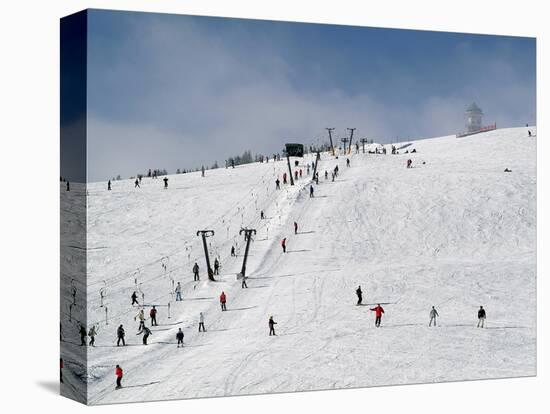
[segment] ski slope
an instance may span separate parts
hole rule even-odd
[[[88,381],[87,401],[94,404],[252,394],[536,375],[536,138],[527,138],[527,128],[504,129],[458,139],[453,136],[413,141],[397,155],[382,155],[353,153],[347,168],[345,158],[322,153],[314,198],[309,197],[310,178],[305,173],[304,163],[314,161],[310,154],[300,161],[305,175],[294,186],[284,185],[276,192],[274,180],[287,170],[286,160],[207,171],[205,178],[198,173],[169,176],[169,188],[164,191],[162,179],[143,179],[140,190],[134,188],[133,180],[115,181],[109,193],[104,182],[88,184],[87,249],[87,330],[94,323],[99,327],[95,348],[87,347],[88,377],[68,377],[70,381]],[[136,333],[138,308],[129,304],[134,289],[147,305],[158,305],[158,322],[146,347]],[[216,236],[208,238],[211,260],[219,256],[222,267],[216,282],[207,281],[202,243],[196,231],[212,228]],[[245,238],[237,233],[243,227],[257,228],[247,264],[248,290],[235,278],[242,265]],[[68,347],[80,348],[77,325],[64,320],[64,331],[70,338]],[[381,328],[375,328],[373,306],[380,302],[385,309]],[[128,346],[116,348],[116,327],[124,324]],[[487,310],[487,329],[476,329],[478,306]],[[124,368],[123,389],[115,390],[114,365]],[[432,304],[439,311],[438,328],[427,327]],[[183,285],[183,301],[174,302],[172,282]],[[177,350],[175,335],[180,326],[185,334],[185,347]],[[268,316],[275,316],[277,337],[268,336]],[[196,260],[201,268],[201,280],[193,283],[192,266]],[[207,332],[198,333],[198,312],[204,312]],[[356,306],[355,288],[362,286],[365,306]],[[221,312],[218,297],[225,290],[228,312]],[[338,164],[340,175],[332,182],[329,172]],[[287,254],[283,254],[279,241],[287,236]],[[105,290],[104,307],[99,306],[101,288]],[[237,247],[237,258],[230,256],[231,244]],[[413,159],[413,169],[405,168],[406,159]],[[299,224],[298,234],[294,234],[293,221]],[[260,221],[261,209],[267,217]]]

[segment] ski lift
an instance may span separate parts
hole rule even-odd
[[[175,281],[172,275],[173,271],[171,271],[168,273],[168,277],[171,283],[171,288],[170,293],[171,297],[173,297],[175,289]]]
[[[142,284],[143,283],[139,283],[138,288],[138,292],[141,293],[142,299],[142,306],[145,301],[144,300],[144,293],[141,288]]]
[[[105,280],[103,280],[104,285],[100,290],[99,292],[100,296],[100,307],[103,307],[104,305],[104,298],[106,295],[106,289],[107,285]]]
[[[140,277],[141,273],[139,268],[137,268],[132,275],[134,278],[134,282],[136,290],[138,290],[138,277]]]
[[[168,257],[170,256],[165,256],[161,258],[161,265],[165,273],[166,273],[170,258]]]
[[[77,289],[74,283],[75,278],[72,278],[71,281],[71,292],[73,299],[73,305],[76,305],[76,299]]]

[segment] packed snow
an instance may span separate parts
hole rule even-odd
[[[170,176],[166,190],[162,179],[143,178],[140,188],[134,188],[134,180],[114,181],[110,192],[105,182],[87,184],[87,254],[86,309],[82,308],[84,287],[77,284],[80,313],[68,321],[71,264],[82,249],[62,249],[64,296],[62,311],[65,394],[75,393],[81,381],[89,386],[84,399],[93,404],[253,394],[536,375],[536,137],[528,137],[527,128],[511,128],[460,138],[452,136],[395,144],[400,154],[373,154],[353,150],[351,155],[321,153],[318,185],[314,184],[314,198],[309,195],[312,170],[308,176],[304,165],[315,160],[313,153],[299,159],[303,175],[293,186],[282,184],[282,174],[288,170],[286,159],[205,171]],[[157,305],[159,326],[153,326],[148,345],[143,345],[135,318],[140,308],[130,303],[134,290],[148,317],[150,305]],[[215,282],[208,281],[203,246],[197,230],[214,230],[216,235],[207,238],[211,262],[218,256],[222,266]],[[236,276],[241,269],[246,239],[238,232],[243,227],[255,229],[247,265],[247,289]],[[87,332],[93,324],[99,328],[94,347],[80,347],[78,316],[84,314]],[[62,208],[69,209],[81,188],[61,192]],[[375,328],[373,307],[380,303],[385,310],[380,328]],[[487,309],[486,329],[476,328],[479,305]],[[127,346],[116,347],[116,329],[124,324]],[[123,388],[115,390],[115,365],[124,368]],[[87,351],[87,371],[75,361],[83,348]],[[428,327],[431,306],[438,310],[437,327]],[[207,333],[198,333],[199,311],[204,313]],[[185,333],[184,348],[175,346],[178,327]],[[181,281],[183,301],[175,301],[174,285]],[[268,317],[274,317],[277,336],[269,336]],[[227,312],[220,311],[219,294],[227,294]],[[193,281],[193,263],[200,265],[200,282]],[[356,289],[360,285],[363,291],[363,306],[357,306]],[[340,172],[333,182],[330,174],[337,164]],[[287,253],[282,253],[281,240],[287,237]],[[84,224],[78,220],[69,225],[74,229]],[[274,189],[277,176],[281,181],[281,190]],[[406,168],[406,159],[412,159],[412,168]],[[229,255],[233,244],[238,257]]]

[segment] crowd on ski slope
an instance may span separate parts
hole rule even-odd
[[[150,328],[158,326],[158,310],[156,305],[151,305],[148,313],[149,319],[145,315],[145,304],[140,304],[137,292],[133,291],[130,297],[130,305],[138,308],[138,312],[134,317],[134,321],[138,322],[137,335],[142,335],[142,342],[144,346],[148,345],[148,340],[153,334]],[[314,162],[302,168],[295,168],[293,173],[295,181],[301,179],[304,175],[309,176],[311,171],[315,171],[312,177],[309,187],[309,198],[314,198],[314,191],[313,183],[319,185],[319,175]],[[95,340],[98,333],[98,325],[93,325],[89,330],[81,323],[78,328],[81,341],[80,346],[95,347]],[[374,326],[379,329],[382,325],[382,317],[386,310],[378,303],[368,310],[374,312]],[[122,323],[116,328],[116,346],[126,346],[126,331]],[[428,327],[436,327],[439,313],[433,305],[429,312]],[[203,312],[199,312],[197,320],[198,332],[203,334],[207,333],[205,316]],[[121,389],[124,371],[118,363],[115,368],[116,389]],[[486,312],[481,305],[477,312],[478,328],[485,328]],[[267,320],[268,336],[276,336],[275,326],[277,323],[271,314]],[[338,176],[340,167],[336,165],[330,172],[325,169],[324,174],[325,181],[329,179],[329,173],[333,183]],[[175,336],[177,348],[183,348],[185,335],[180,326]],[[228,296],[223,290],[219,296],[220,308],[222,312],[227,311]],[[177,282],[174,291],[176,303],[183,300],[181,282]],[[196,261],[192,267],[193,281],[200,281],[200,267]],[[363,292],[360,285],[355,291],[357,298],[357,306],[363,306]],[[221,266],[220,260],[215,258],[213,272],[210,268],[206,270],[218,276]],[[281,241],[282,254],[287,254],[288,238],[283,237]],[[241,275],[241,287],[244,289],[248,288],[246,276]],[[139,188],[143,177],[139,174],[134,183],[134,188]],[[299,234],[299,222],[293,221],[293,231],[295,235]],[[287,185],[290,181],[285,171],[282,175],[282,184]],[[275,181],[275,191],[281,190],[281,181],[278,176]],[[63,373],[64,365],[62,357],[60,363],[60,381],[63,382]],[[156,171],[149,171],[148,178],[159,178]],[[235,246],[231,246],[230,257],[236,257]],[[163,178],[164,189],[168,189],[168,177]],[[407,168],[412,168],[412,160],[408,159],[406,163]],[[110,179],[107,184],[107,190],[111,192],[112,184]],[[347,168],[351,167],[351,162],[348,157],[345,162]],[[399,154],[396,148],[392,144],[392,154]],[[385,147],[380,153],[376,147],[376,154],[386,154]],[[61,182],[66,182],[67,191],[70,191],[69,183],[61,178]],[[265,220],[263,209],[260,213],[260,220]],[[151,324],[149,328],[146,324],[146,320]],[[206,175],[203,168],[202,176]],[[274,157],[274,161],[281,158]],[[63,342],[63,336],[61,332],[61,339]]]

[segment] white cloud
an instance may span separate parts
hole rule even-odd
[[[344,136],[346,127],[356,127],[358,136],[389,141],[401,133],[401,139],[444,135],[459,131],[463,123],[462,110],[474,98],[497,123],[525,123],[525,112],[517,111],[517,100],[532,100],[530,87],[517,83],[516,75],[502,62],[489,62],[489,73],[501,77],[501,87],[488,93],[478,79],[470,85],[457,85],[456,96],[433,96],[414,105],[389,105],[373,99],[368,93],[351,95],[343,90],[304,90],[291,82],[294,67],[271,49],[250,51],[241,45],[232,44],[228,39],[204,31],[203,27],[193,24],[177,25],[158,20],[145,29],[139,29],[148,36],[137,39],[130,32],[127,44],[121,44],[115,61],[104,61],[100,43],[91,45],[91,109],[88,122],[89,152],[88,177],[92,182],[118,175],[129,176],[150,168],[166,168],[170,170],[211,164],[216,160],[222,165],[225,158],[248,149],[267,154],[280,151],[285,142],[297,140],[307,144],[327,141],[325,127],[337,127],[336,137]],[[118,117],[104,112],[101,96],[111,92],[117,94],[117,101],[128,108],[113,107],[113,111],[123,113]],[[395,82],[410,82],[413,76]],[[139,49],[134,45],[139,39]]]

